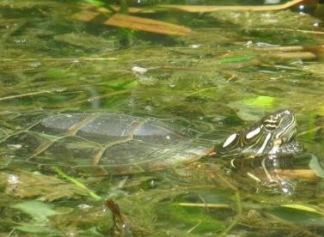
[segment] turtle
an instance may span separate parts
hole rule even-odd
[[[283,109],[267,115],[251,126],[228,136],[222,144],[216,145],[210,140],[189,137],[175,130],[168,124],[156,118],[145,118],[129,115],[109,112],[87,113],[59,113],[41,118],[30,124],[24,120],[20,120],[20,125],[15,127],[14,131],[3,137],[0,144],[1,154],[1,164],[8,166],[22,162],[42,167],[61,166],[82,173],[90,173],[94,175],[123,175],[162,170],[179,165],[190,163],[215,152],[216,147],[216,156],[229,158],[232,168],[237,166],[238,161],[255,159],[262,160],[261,164],[270,180],[274,179],[268,170],[280,168],[280,157],[291,155],[300,151],[300,147],[295,138],[297,122],[293,112],[287,109]]]

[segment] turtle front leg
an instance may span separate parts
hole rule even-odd
[[[291,195],[294,193],[295,189],[295,184],[290,180],[286,177],[283,177],[279,175],[277,171],[281,168],[282,168],[280,164],[280,158],[274,154],[270,154],[262,159],[261,165],[264,172],[266,176],[266,180],[264,181],[264,185],[271,188],[276,188],[283,193],[287,195]]]

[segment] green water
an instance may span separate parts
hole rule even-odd
[[[316,173],[317,179],[304,179],[297,177],[295,194],[287,195],[262,187],[240,174],[228,174],[227,161],[217,161],[217,156],[189,166],[170,170],[129,176],[97,177],[80,175],[73,172],[66,174],[54,169],[49,171],[37,166],[10,165],[5,162],[4,156],[7,150],[20,147],[1,147],[0,154],[0,236],[111,236],[113,221],[111,213],[104,205],[106,199],[113,199],[120,207],[124,221],[131,231],[118,236],[324,236],[324,192],[323,173],[324,79],[323,50],[324,38],[323,23],[315,16],[288,10],[272,12],[221,12],[205,14],[192,14],[154,9],[155,13],[136,15],[189,27],[192,32],[185,36],[167,36],[105,26],[101,23],[110,15],[102,15],[94,22],[84,22],[73,19],[73,14],[80,12],[82,7],[75,1],[32,1],[20,0],[12,1],[0,0],[0,132],[2,140],[22,128],[31,116],[37,123],[38,116],[62,112],[115,112],[144,117],[152,117],[166,121],[178,121],[188,136],[197,136],[219,143],[230,134],[249,125],[267,113],[283,108],[288,108],[295,112],[298,122],[298,140],[306,150],[295,162],[299,169],[305,169]],[[279,48],[293,45],[293,49]]]

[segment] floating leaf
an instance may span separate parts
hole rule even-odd
[[[285,205],[281,205],[280,207],[276,207],[269,211],[273,214],[282,219],[293,223],[298,224],[309,225],[307,224],[322,226],[324,225],[324,217],[323,212],[320,212],[316,210],[311,207],[298,204],[289,204]]]
[[[275,100],[275,98],[274,97],[266,96],[257,96],[257,97],[241,100],[242,103],[249,106],[252,106],[264,108],[269,108],[273,107]]]
[[[229,106],[237,111],[237,114],[242,120],[247,121],[255,121],[259,119],[264,115],[266,111],[272,109],[275,105],[276,99],[275,97],[265,96],[258,96],[254,97],[232,102],[228,104]]]
[[[36,201],[32,200],[34,201],[27,201],[13,205],[11,206],[14,208],[18,209],[23,212],[31,216],[35,221],[40,222],[47,221],[48,216],[49,217],[57,214],[57,212],[51,208],[51,206],[40,201]]]
[[[22,231],[22,232],[40,234],[48,234],[52,233],[57,234],[57,231],[54,230],[45,226],[43,226],[35,224],[23,224],[20,226],[15,227],[15,229]]]
[[[195,229],[195,231],[202,232],[200,233],[207,232],[217,229],[219,231],[224,229],[224,224],[219,220],[210,216],[207,216],[204,214],[205,210],[200,208],[184,207],[185,206],[174,205],[171,205],[161,208],[161,212],[160,215],[165,215],[165,218],[167,218],[171,220],[175,223],[183,223],[183,226],[189,227]]]
[[[136,88],[138,85],[138,81],[136,80],[128,80],[123,79],[119,80],[113,80],[107,81],[107,85],[108,85],[116,90],[122,90]]]
[[[105,3],[103,1],[99,0],[84,0],[84,2],[88,3],[94,6],[101,7],[105,6]]]
[[[318,213],[316,214],[324,215],[324,212],[319,211],[312,207],[304,205],[298,204],[285,204],[280,206],[284,207],[298,210],[299,210],[307,212]]]
[[[321,164],[321,162],[317,156],[313,155],[312,154],[311,162],[310,160],[309,166],[311,169],[312,170],[313,170],[316,175],[322,178],[324,178],[324,164]],[[324,162],[323,160],[322,163]]]

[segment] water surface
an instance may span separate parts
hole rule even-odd
[[[97,21],[85,22],[75,20],[72,16],[85,8],[75,1],[0,1],[0,118],[2,139],[24,128],[26,124],[38,122],[41,117],[55,113],[68,112],[114,112],[131,115],[161,119],[188,136],[211,140],[216,145],[234,131],[244,128],[268,113],[285,107],[295,112],[298,122],[298,139],[306,150],[296,161],[296,166],[317,172],[318,178],[309,180],[297,178],[295,194],[287,195],[267,189],[240,175],[228,174],[227,161],[217,161],[217,156],[200,162],[188,167],[177,168],[163,172],[153,172],[130,176],[117,176],[100,177],[86,176],[64,169],[71,179],[52,169],[45,170],[37,166],[9,166],[3,159],[8,149],[17,149],[18,147],[1,147],[0,193],[0,236],[111,236],[112,215],[104,206],[104,199],[111,198],[119,204],[134,236],[322,236],[324,219],[323,170],[324,73],[323,60],[323,23],[315,16],[290,10],[261,12],[221,12],[201,14],[161,11],[137,16],[173,23],[190,28],[192,32],[184,36],[169,36],[110,27],[101,24],[110,14],[98,17]]]

